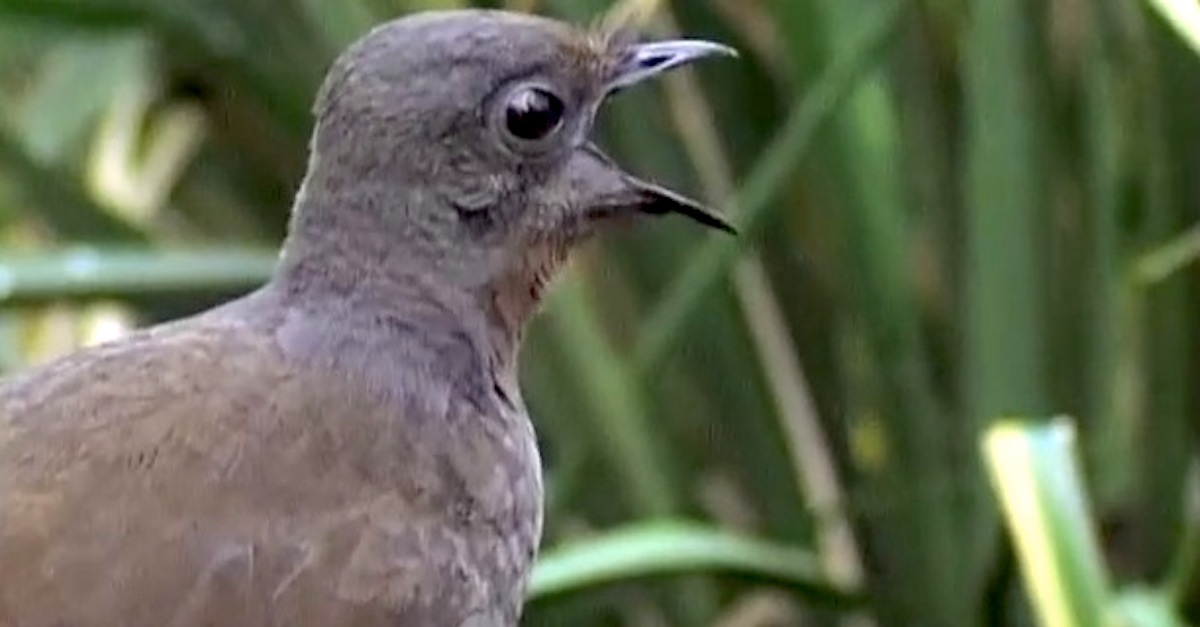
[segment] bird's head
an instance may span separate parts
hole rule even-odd
[[[708,56],[733,54],[727,46],[693,39],[639,43],[610,34],[582,30],[550,19],[493,11],[454,11],[417,14],[380,25],[351,46],[333,63],[318,96],[310,167],[298,208],[293,230],[307,217],[313,229],[331,222],[392,247],[387,257],[437,275],[438,279],[469,287],[513,281],[512,288],[538,293],[571,248],[602,223],[626,214],[681,214],[716,229],[733,230],[723,219],[697,202],[629,174],[608,158],[588,139],[597,111],[607,96],[670,69]],[[352,240],[347,248],[366,244]]]

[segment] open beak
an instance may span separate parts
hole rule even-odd
[[[632,183],[639,188],[642,198],[642,202],[639,208],[642,212],[649,214],[657,214],[676,213],[687,217],[703,225],[720,230],[733,235],[737,234],[735,227],[722,217],[698,202],[659,186],[633,178]]]
[[[595,145],[588,143],[581,147],[575,173],[582,179],[575,189],[586,189],[590,191],[587,205],[591,208],[592,217],[599,218],[631,210],[647,214],[660,215],[673,213],[685,216],[703,225],[736,235],[736,229],[725,219],[699,202],[625,172]]]
[[[737,232],[729,222],[697,201],[626,173],[594,145],[586,144],[581,151],[592,159],[584,159],[602,171],[594,174],[596,187],[606,191],[601,195],[604,199],[593,206],[603,215],[619,205],[648,214],[680,214],[706,226],[733,234]],[[738,52],[729,46],[703,40],[680,39],[629,45],[620,50],[618,59],[606,84],[604,93],[608,95],[661,74],[666,71],[702,59],[715,56],[736,57]]]
[[[680,39],[630,45],[622,50],[620,59],[614,68],[613,73],[607,84],[607,93],[612,93],[660,74],[668,70],[708,57],[716,56],[737,57],[736,50],[726,45],[702,40]]]

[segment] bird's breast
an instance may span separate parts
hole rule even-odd
[[[349,375],[335,398],[314,399],[312,413],[317,429],[309,435],[319,449],[306,456],[316,460],[336,460],[329,476],[344,475],[343,490],[363,495],[349,511],[371,511],[369,516],[360,513],[358,532],[336,587],[347,599],[376,598],[387,604],[412,604],[406,597],[425,589],[413,584],[414,572],[424,572],[455,605],[501,608],[514,617],[524,593],[542,531],[542,472],[533,428],[518,398],[516,403],[462,386],[479,375],[439,376],[436,370],[398,365],[387,379]]]

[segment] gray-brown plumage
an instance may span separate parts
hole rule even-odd
[[[542,486],[537,448],[515,379],[521,330],[569,249],[602,222],[623,214],[680,212],[719,228],[725,223],[692,202],[625,174],[586,141],[594,113],[606,94],[678,64],[727,49],[706,42],[678,41],[639,45],[589,34],[549,20],[495,12],[452,12],[416,15],[378,27],[336,60],[318,97],[309,171],[297,198],[278,270],[267,286],[241,299],[190,318],[137,332],[122,340],[83,351],[0,383],[0,627],[371,626],[493,627],[515,625],[540,534]]]

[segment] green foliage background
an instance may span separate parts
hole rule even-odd
[[[742,49],[740,62],[713,62],[620,96],[602,113],[600,142],[628,167],[725,208],[744,233],[734,240],[670,219],[606,238],[580,255],[532,331],[524,353],[524,388],[542,436],[549,491],[545,553],[525,622],[530,625],[1031,625],[1013,554],[980,464],[980,430],[1002,415],[1074,415],[1107,563],[1119,582],[1172,580],[1172,602],[1197,610],[1189,498],[1200,407],[1200,322],[1195,258],[1200,252],[1200,11],[1192,0],[649,0],[514,0],[507,5],[587,23],[611,11],[642,16],[649,35],[685,34],[721,40]],[[329,59],[373,23],[413,10],[467,5],[447,0],[0,0],[0,368],[13,369],[138,325],[187,314],[254,287],[270,270],[305,159],[311,97]]]

